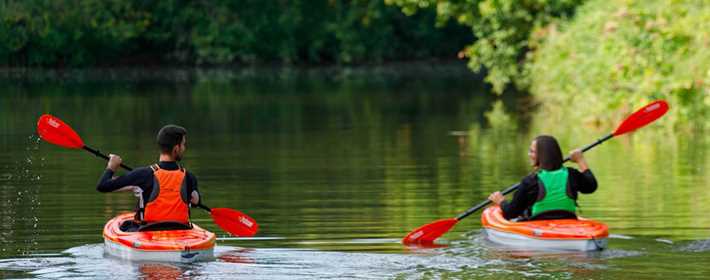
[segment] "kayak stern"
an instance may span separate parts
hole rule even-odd
[[[133,219],[133,213],[127,213],[117,216],[106,223],[103,233],[104,239],[104,254],[122,259],[134,261],[154,261],[187,263],[214,259],[213,251],[215,244],[216,237],[214,233],[205,230],[194,224],[192,229],[184,230],[174,230],[131,232],[120,231],[120,226],[124,221]]]
[[[576,219],[542,220],[515,222],[506,220],[502,215],[500,207],[496,206],[485,209],[481,217],[481,221],[484,228],[483,232],[488,240],[494,243],[522,249],[562,251],[597,251],[607,248],[608,242],[608,229],[607,225],[597,221],[580,218]]]

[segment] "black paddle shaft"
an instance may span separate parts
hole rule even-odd
[[[109,160],[109,157],[98,150],[91,148],[85,145],[84,144],[83,149],[88,151],[95,155],[96,156],[102,158],[106,160]],[[134,170],[132,168],[127,166],[122,163],[121,162],[120,166],[129,171],[130,171]]]
[[[109,157],[98,150],[92,148],[85,145],[84,147],[83,145],[83,149],[88,151],[95,155],[96,156],[102,158],[109,161]],[[209,212],[211,212],[210,208],[202,204],[201,200],[200,202],[197,206]],[[122,163],[120,166],[129,171],[133,171],[133,168],[127,166]]]
[[[493,202],[488,199],[470,208],[455,218],[456,220],[460,220],[470,215]],[[589,145],[582,148],[582,152],[585,152],[598,145],[614,137],[615,136],[611,133],[601,138]],[[516,190],[520,185],[520,183],[517,183],[512,186],[502,191],[502,195],[506,195]],[[571,157],[566,157],[563,161],[563,163],[569,161]]]

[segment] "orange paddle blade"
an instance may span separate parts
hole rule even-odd
[[[242,212],[228,208],[212,208],[210,213],[215,223],[225,231],[235,236],[247,237],[254,236],[258,231],[259,226],[255,220]]]
[[[434,222],[424,225],[412,231],[408,234],[402,239],[402,243],[406,244],[423,244],[432,243],[436,239],[450,230],[458,221],[456,218],[451,218],[447,219],[438,220]]]
[[[63,147],[75,149],[80,149],[84,147],[84,143],[75,131],[68,125],[58,118],[48,114],[44,114],[39,118],[37,126],[37,132],[41,138],[47,142]]]
[[[667,102],[663,100],[657,100],[641,108],[625,119],[613,133],[614,136],[616,136],[635,130],[648,124],[654,121],[662,116],[669,110],[669,106]]]

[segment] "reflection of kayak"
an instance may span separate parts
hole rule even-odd
[[[103,230],[105,252],[110,255],[120,258],[130,260],[175,262],[190,262],[214,259],[213,250],[216,238],[214,233],[205,230],[194,224],[192,229],[182,230],[169,230],[134,232],[125,232],[120,230],[120,225],[125,221],[133,219],[135,213],[126,213],[118,216],[107,222]]]
[[[513,222],[504,219],[500,207],[494,206],[486,209],[481,216],[481,220],[487,239],[495,243],[518,248],[530,249],[584,251],[602,250],[607,247],[608,228],[606,224],[591,220],[581,219],[537,220],[533,221]]]

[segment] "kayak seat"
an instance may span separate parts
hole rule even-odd
[[[160,222],[147,224],[141,224],[136,221],[132,220],[125,220],[119,227],[120,230],[124,232],[160,231],[167,230],[187,230],[192,229],[191,225],[185,224],[179,222],[171,221]]]
[[[529,218],[528,220],[545,220],[566,219],[577,219],[577,215],[574,213],[569,211],[561,210],[552,210],[543,212]]]
[[[141,226],[137,230],[141,232],[146,231],[153,231],[176,230],[187,230],[192,229],[191,225],[179,222],[173,221],[164,221],[162,222],[149,223]]]
[[[140,226],[136,221],[132,220],[126,220],[120,224],[119,229],[124,232],[137,232]]]

